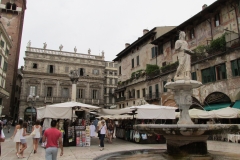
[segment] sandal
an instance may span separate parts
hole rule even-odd
[[[19,159],[20,157],[20,156],[17,152],[16,154]]]
[[[104,150],[104,148],[101,148],[100,151]]]

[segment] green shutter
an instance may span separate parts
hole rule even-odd
[[[226,68],[225,64],[222,64],[221,66],[221,70],[222,78],[225,79],[227,78],[226,72]]]
[[[215,66],[211,67],[210,68],[210,72],[209,73],[211,78],[211,82],[215,82],[216,80]]]
[[[76,98],[80,98],[79,93],[80,93],[79,90],[81,89],[77,88],[76,91]]]
[[[236,76],[235,71],[235,66],[237,65],[237,61],[235,60],[231,62],[231,64],[232,76]]]

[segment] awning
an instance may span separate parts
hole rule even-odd
[[[208,111],[220,109],[228,107],[232,104],[230,103],[220,103],[216,104],[211,104],[204,106],[204,110],[207,110]]]
[[[240,100],[239,100],[235,102],[232,108],[236,108],[240,109]]]

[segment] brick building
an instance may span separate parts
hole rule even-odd
[[[20,50],[21,41],[25,10],[26,8],[26,0],[1,0],[0,3],[1,21],[6,30],[6,31],[11,38],[12,40],[12,48],[9,53],[8,60],[8,67],[6,79],[6,89],[9,93],[9,98],[4,101],[3,102],[4,107],[3,112],[3,114],[13,117],[17,105],[18,99],[17,101],[15,95],[16,85],[16,81],[18,73],[18,65]]]

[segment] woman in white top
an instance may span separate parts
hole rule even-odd
[[[40,124],[40,122],[38,119],[35,124],[32,128],[32,133],[35,129],[35,136],[33,138],[33,144],[34,154],[37,153],[38,143],[42,133],[42,128]]]
[[[3,130],[2,122],[0,120],[0,136],[3,141],[4,141],[5,137]],[[0,142],[0,157],[1,155],[1,140]]]
[[[10,138],[12,139],[14,137],[13,141],[16,143],[16,153],[20,152],[19,151],[20,141],[20,128],[22,128],[23,122],[23,121],[21,118],[18,123],[19,124],[15,126],[15,129],[12,137]]]
[[[95,137],[96,135],[96,131],[95,133],[96,128],[95,127],[93,124],[93,121],[90,126],[90,137]]]
[[[100,130],[100,148],[101,146],[100,150],[101,152],[104,148],[104,139],[106,134],[108,134],[107,126],[106,125],[105,120],[103,120],[101,121],[102,125],[102,128]]]
[[[23,155],[24,151],[27,147],[27,145],[26,141],[25,136],[29,134],[26,133],[27,123],[28,122],[24,122],[21,128],[20,129],[20,139],[22,147],[21,149],[17,154],[17,156],[19,159],[21,154],[21,158],[25,158]]]

